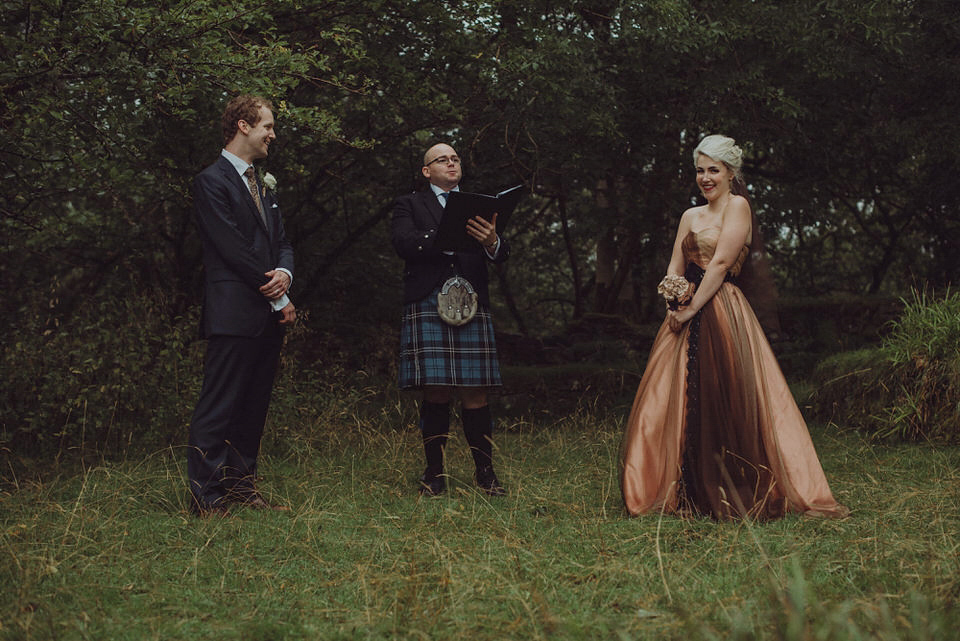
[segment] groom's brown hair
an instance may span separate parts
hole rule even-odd
[[[238,121],[243,120],[252,126],[256,126],[260,119],[259,111],[262,106],[273,111],[273,106],[271,102],[259,96],[242,94],[231,99],[226,106],[222,118],[222,128],[225,146],[234,138],[238,130]]]

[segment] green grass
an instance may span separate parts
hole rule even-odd
[[[187,514],[182,450],[167,450],[136,460],[97,464],[74,474],[52,471],[28,480],[7,471],[0,502],[0,640],[17,639],[223,639],[251,641],[290,639],[945,639],[960,638],[960,563],[960,448],[878,444],[852,434],[816,429],[813,435],[835,494],[854,511],[850,520],[822,521],[793,517],[765,524],[688,522],[670,516],[624,517],[617,482],[618,421],[581,414],[548,426],[519,422],[498,433],[498,470],[510,496],[493,500],[474,491],[464,439],[458,434],[449,447],[451,491],[440,499],[418,499],[414,483],[421,466],[416,431],[357,426],[339,435],[332,430],[314,444],[269,441],[262,462],[262,489],[271,499],[294,507],[287,513],[242,510],[229,519],[200,521]]]

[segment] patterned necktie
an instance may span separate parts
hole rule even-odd
[[[439,195],[441,199],[441,205],[445,208],[449,196],[449,192],[441,192]]]
[[[254,169],[252,166],[247,168],[244,174],[246,177],[249,190],[260,215],[266,227],[266,219],[262,203],[259,194],[257,182],[254,173]]]

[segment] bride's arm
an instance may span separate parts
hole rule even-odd
[[[668,313],[671,329],[676,332],[699,311],[716,293],[724,281],[727,271],[737,260],[743,247],[746,243],[751,231],[751,217],[748,203],[743,197],[734,196],[727,208],[714,255],[707,267],[702,280],[689,304],[680,310]]]
[[[671,259],[666,273],[674,275],[683,275],[686,267],[683,255],[682,245],[683,241],[691,228],[692,209],[688,209],[682,216],[678,228],[671,256]]]

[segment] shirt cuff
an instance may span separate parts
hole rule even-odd
[[[488,257],[492,259],[495,259],[500,249],[500,239],[498,234],[497,236],[496,243],[493,252],[491,252],[484,246],[484,250]]]
[[[278,299],[269,301],[274,311],[279,311],[286,307],[291,302],[288,296],[285,294]]]

